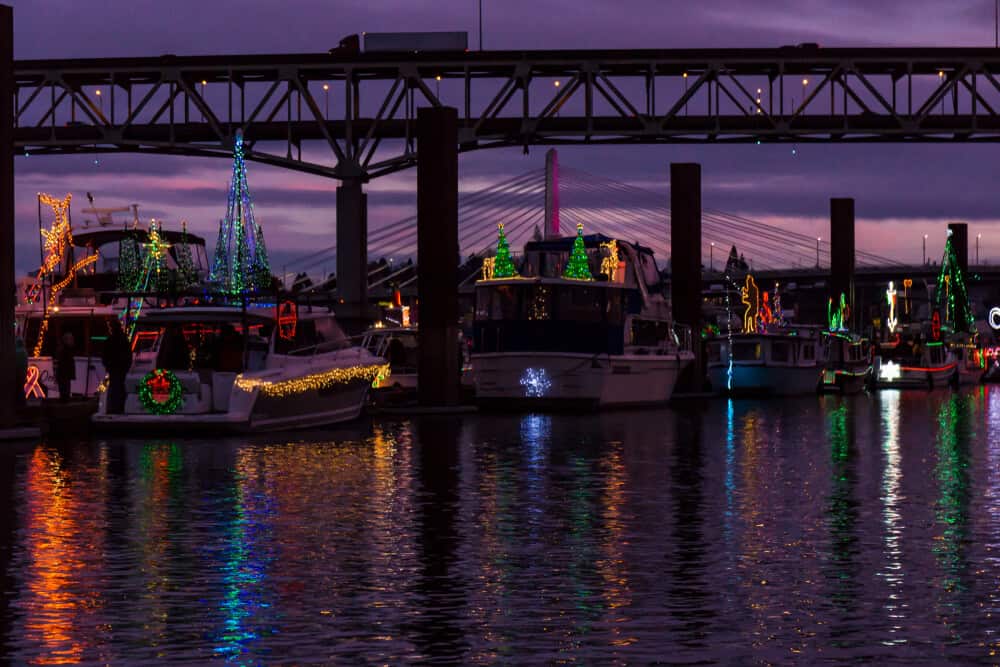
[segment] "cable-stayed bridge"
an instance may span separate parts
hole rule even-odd
[[[586,233],[598,233],[647,246],[653,250],[662,269],[670,258],[671,219],[668,193],[651,190],[565,166],[558,171],[559,216],[562,235],[573,235],[577,224],[582,224]],[[546,169],[538,168],[504,180],[477,191],[461,194],[459,198],[459,245],[462,258],[491,255],[496,246],[498,223],[503,223],[512,251],[517,254],[525,243],[545,229]],[[755,270],[783,270],[799,268],[829,268],[831,250],[829,241],[745,216],[705,207],[702,216],[702,259],[706,268],[723,267],[733,244]],[[396,258],[396,270],[380,267],[370,275],[370,285],[374,287],[413,271],[407,267],[399,268],[406,258],[416,256],[417,217],[412,215],[371,229],[368,236],[369,257]],[[286,264],[289,273],[315,273],[336,261],[336,244],[299,257]],[[901,262],[857,248],[855,254],[857,266],[871,268],[901,266]]]

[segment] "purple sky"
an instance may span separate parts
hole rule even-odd
[[[859,248],[907,261],[920,261],[922,234],[929,233],[928,255],[939,258],[946,220],[969,221],[971,238],[982,233],[981,257],[1000,263],[1000,216],[993,212],[998,197],[992,174],[1000,161],[1000,146],[912,146],[888,144],[881,146],[799,146],[794,157],[787,146],[675,146],[560,149],[562,164],[666,193],[667,165],[674,160],[703,163],[704,205],[826,236],[829,196],[854,196],[857,202]],[[491,49],[768,46],[814,41],[826,46],[893,45],[991,45],[993,37],[993,0],[973,0],[957,3],[923,0],[860,1],[778,0],[628,0],[616,3],[605,0],[485,0],[485,45]],[[439,0],[435,2],[303,0],[199,0],[102,0],[15,0],[15,57],[34,58],[324,51],[346,34],[364,31],[423,30],[468,30],[475,41],[476,0]],[[18,271],[33,269],[37,252],[35,192],[73,193],[80,209],[89,190],[103,207],[138,202],[143,217],[165,217],[170,228],[187,218],[191,229],[214,241],[218,220],[224,213],[230,166],[224,159],[118,156],[103,156],[97,166],[92,156],[17,158]],[[336,182],[250,163],[250,185],[275,266],[309,249],[332,244]],[[535,148],[525,157],[520,150],[486,151],[464,155],[460,164],[463,189],[470,190],[543,166],[545,148]],[[369,187],[369,218],[374,226],[414,212],[415,171],[408,171],[375,181]]]

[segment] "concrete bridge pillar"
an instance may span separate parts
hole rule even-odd
[[[701,247],[702,235],[701,174],[700,163],[671,163],[670,168],[671,243],[671,294],[673,319],[676,323],[691,326],[694,343],[695,362],[691,371],[680,378],[679,390],[700,391],[703,382],[704,368],[700,337],[702,321],[702,278]]]
[[[14,72],[13,49],[13,11],[11,6],[0,5],[0,427],[14,423],[16,393],[23,390],[15,379],[14,333],[15,285],[14,204]]]
[[[829,294],[835,304],[839,303],[840,295],[844,294],[852,314],[855,310],[854,277],[855,271],[855,202],[853,198],[831,198],[830,207],[831,276]]]
[[[552,148],[547,151],[546,155],[545,178],[545,220],[544,239],[554,239],[560,237],[559,209],[558,155],[556,149]]]
[[[951,242],[959,265],[967,282],[968,270],[968,227],[967,223],[955,222],[957,223],[949,223],[948,227],[951,238]]]
[[[422,406],[456,406],[460,399],[460,354],[458,298],[458,131],[457,110],[451,107],[424,107],[417,111],[417,138],[418,314],[419,319],[418,398]]]
[[[360,323],[368,318],[367,235],[367,195],[363,192],[361,179],[347,179],[337,188],[336,197],[337,220],[336,237],[337,266],[336,271],[338,296],[343,303],[338,305],[337,316],[351,329],[357,329]]]

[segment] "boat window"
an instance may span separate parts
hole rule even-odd
[[[801,359],[804,361],[811,361],[815,360],[815,347],[811,344],[807,343],[802,345],[802,352]]]
[[[519,319],[519,303],[520,291],[511,285],[502,285],[494,288],[491,300],[490,318],[494,320],[512,320]]]
[[[491,305],[492,288],[481,288],[476,290],[476,309],[475,318],[478,320],[486,320],[490,319]]]
[[[632,323],[630,344],[640,346],[656,346],[662,344],[668,337],[670,332],[669,324],[665,322],[648,320],[634,319]]]
[[[931,364],[937,365],[942,363],[943,355],[941,346],[937,345],[929,348],[930,355],[930,360]]]
[[[602,303],[602,296],[603,288],[592,287],[584,285],[559,286],[557,293],[558,297],[558,319],[573,321],[598,322],[603,320]]]
[[[771,347],[771,361],[782,363],[787,363],[790,358],[790,346],[788,342],[773,341]]]
[[[761,359],[761,347],[759,342],[734,342],[732,356],[734,361],[754,361]]]
[[[721,343],[710,343],[707,347],[708,362],[721,362]]]

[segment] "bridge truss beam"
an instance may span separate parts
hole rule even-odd
[[[325,54],[18,61],[15,66],[15,144],[21,154],[132,152],[229,157],[237,129],[245,132],[248,159],[330,177],[365,180],[413,166],[416,159],[416,108],[452,104],[459,109],[459,150],[464,151],[505,146],[607,144],[814,142],[992,142],[1000,140],[1000,53],[995,49],[823,49],[805,46],[776,49],[490,52],[447,54],[363,54],[347,57]]]

